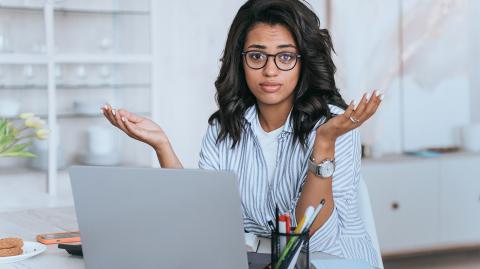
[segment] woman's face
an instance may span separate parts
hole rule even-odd
[[[295,65],[292,70],[286,71],[280,70],[276,65],[274,61],[274,57],[268,57],[265,67],[258,69],[253,69],[247,65],[246,57],[250,57],[249,63],[261,62],[261,54],[257,53],[250,53],[243,57],[243,66],[247,84],[250,90],[256,98],[259,106],[264,105],[270,105],[293,104],[294,90],[297,84],[301,68],[300,65],[300,59],[294,59],[290,66]],[[273,55],[278,53],[282,53],[277,59],[277,63],[283,69],[288,69],[288,62],[293,59],[288,58],[298,52],[294,38],[288,29],[284,26],[279,24],[271,25],[263,23],[259,23],[252,28],[247,34],[244,48],[244,52],[252,51],[264,53]],[[259,63],[256,67],[261,66]]]

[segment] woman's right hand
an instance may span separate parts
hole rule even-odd
[[[135,139],[145,143],[151,146],[157,151],[162,145],[168,144],[168,139],[166,135],[160,126],[151,120],[147,118],[136,115],[126,110],[122,109],[114,109],[108,104],[101,108],[104,115],[110,122],[113,125],[120,129],[124,132],[129,136]]]

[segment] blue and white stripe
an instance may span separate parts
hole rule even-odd
[[[220,125],[216,122],[209,126],[203,140],[200,155],[199,167],[205,169],[234,171],[237,175],[239,184],[244,220],[244,226],[247,231],[262,235],[269,235],[270,231],[268,221],[274,219],[275,205],[278,205],[281,213],[288,212],[295,217],[295,208],[301,192],[307,173],[307,160],[312,151],[312,147],[315,139],[315,127],[308,136],[308,147],[305,151],[298,141],[292,145],[293,130],[288,118],[279,137],[276,164],[273,180],[269,183],[266,163],[259,143],[251,127],[257,116],[256,107],[252,106],[244,114],[248,126],[234,149],[230,149],[233,141],[229,138],[216,145]],[[365,260],[375,267],[380,267],[375,249],[371,240],[358,213],[357,203],[361,161],[361,146],[359,130],[355,129],[337,138],[335,148],[336,169],[333,178],[333,194],[335,206],[331,216],[325,223],[310,239],[310,251],[320,251],[341,257]],[[332,113],[340,114],[345,111],[335,106],[329,106]],[[326,120],[323,118],[318,122],[316,128]],[[291,225],[296,226],[294,217]]]

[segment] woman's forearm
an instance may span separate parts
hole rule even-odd
[[[170,143],[167,141],[161,145],[154,147],[155,151],[161,167],[164,168],[180,169],[184,168],[174,151]]]
[[[332,188],[332,177],[328,178],[321,178],[310,172],[308,172],[304,186],[297,204],[295,212],[297,223],[300,221],[304,214],[307,207],[310,206],[317,207],[322,199],[325,199],[325,203],[324,207],[315,220],[310,230],[311,235],[325,223],[331,215],[334,207],[333,193]],[[316,160],[333,159],[335,151],[335,143],[329,142],[320,144],[320,143],[314,145],[313,156]]]

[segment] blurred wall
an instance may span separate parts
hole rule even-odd
[[[159,39],[161,65],[159,74],[160,78],[160,87],[158,115],[159,122],[167,134],[178,156],[186,167],[197,167],[198,155],[202,138],[206,130],[208,117],[217,109],[214,98],[215,91],[214,84],[219,68],[219,61],[230,24],[236,12],[244,1],[228,1],[214,0],[206,2],[189,0],[190,1],[166,1],[161,7],[159,23],[161,24],[161,31]]]
[[[471,70],[470,76],[472,79],[471,87],[472,85],[471,98],[471,118],[474,123],[480,124],[480,111],[479,107],[480,93],[480,31],[480,1],[469,1],[469,8],[470,11],[469,16],[469,33],[472,38],[470,45],[470,52],[471,56],[470,58]]]
[[[336,51],[337,83],[347,102],[353,99],[359,99],[364,92],[379,88],[386,93],[384,102],[376,116],[361,128],[362,142],[373,145],[382,153],[393,153],[433,146],[459,146],[459,127],[474,122],[480,122],[479,102],[480,64],[477,60],[480,35],[478,19],[479,1],[468,0],[442,1],[431,0],[425,1],[410,0],[384,1],[379,0],[357,1],[309,1],[320,18],[323,27],[327,26],[331,33]],[[158,113],[159,122],[167,133],[179,157],[187,167],[196,167],[202,138],[207,127],[207,118],[216,110],[214,82],[219,71],[219,62],[230,24],[238,9],[245,2],[238,0],[230,1],[212,0],[207,3],[190,0],[169,2],[161,7],[159,46],[162,65],[160,69],[160,107]],[[326,25],[328,13],[330,25]]]
[[[220,0],[213,0],[206,2],[190,0],[186,1],[165,1],[165,5],[161,5],[160,17],[161,31],[159,35],[159,46],[161,65],[159,74],[160,78],[160,107],[157,115],[160,124],[166,132],[179,158],[186,167],[196,168],[202,139],[208,125],[207,121],[209,116],[216,110],[214,82],[218,74],[219,68],[219,61],[224,48],[229,28],[237,11],[245,1],[241,0],[224,1]],[[325,15],[321,12],[324,1],[312,1],[312,6],[321,18]]]

